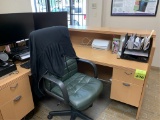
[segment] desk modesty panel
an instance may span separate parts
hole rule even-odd
[[[128,33],[129,37],[132,34],[137,34],[137,36],[139,36],[143,37],[147,35],[148,36],[150,35],[151,31],[141,30],[136,30],[115,28],[95,27],[89,27],[73,26],[69,26],[70,36],[73,46],[78,57],[89,60],[93,62],[98,65],[100,65],[106,67],[111,67],[112,73],[111,91],[110,98],[130,105],[134,106],[138,108],[137,112],[136,119],[138,119],[142,104],[146,85],[149,73],[150,68],[152,61],[155,49],[155,45],[156,33],[154,32],[151,38],[152,40],[152,44],[148,61],[147,63],[140,62],[129,60],[123,59],[119,59],[117,58],[117,54],[113,54],[111,50],[107,51],[108,50],[103,50],[93,49],[91,46],[93,39],[100,39],[109,40],[112,42],[113,38],[119,38],[120,40],[121,35],[124,36]],[[141,70],[146,71],[146,76],[144,80],[135,79],[134,76],[137,69]],[[100,73],[105,71],[98,71],[99,75]],[[86,43],[86,45],[82,45],[82,43]],[[107,76],[107,71],[106,74]]]

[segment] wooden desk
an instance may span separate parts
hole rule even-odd
[[[153,41],[148,63],[144,63],[133,61],[121,59],[117,59],[117,55],[112,53],[111,51],[101,50],[92,49],[91,46],[85,46],[80,45],[83,39],[87,42],[89,41],[87,40],[91,40],[90,43],[91,43],[93,39],[97,38],[98,39],[102,39],[113,40],[113,37],[120,38],[121,35],[125,35],[127,33],[131,34],[136,33],[137,33],[137,35],[143,37],[141,36],[149,35],[151,31],[136,30],[132,30],[105,28],[84,27],[81,27],[69,26],[71,40],[74,48],[78,57],[86,59],[92,61],[98,65],[100,65],[108,67],[108,66],[113,68],[113,72],[111,76],[112,76],[111,93],[110,98],[119,101],[129,104],[138,108],[136,119],[138,119],[143,99],[146,84],[150,68],[152,62],[153,56],[155,49],[155,40],[156,34],[154,33],[152,37]],[[139,80],[134,78],[134,74],[136,69],[139,69],[147,71],[147,74],[145,80]],[[103,71],[97,71],[100,73]]]
[[[12,120],[10,119],[19,120],[21,119],[26,115],[32,110],[33,110],[34,106],[32,96],[29,79],[28,76],[30,72],[30,70],[22,68],[18,65],[17,64],[17,69],[19,73],[15,73],[10,75],[5,76],[1,78],[0,79],[0,120]]]

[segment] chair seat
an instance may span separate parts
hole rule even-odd
[[[64,83],[67,89],[69,97],[70,103],[70,105],[76,109],[81,110],[83,110],[89,107],[100,93],[102,91],[103,87],[102,83],[98,80],[97,79],[81,73],[76,72],[73,76],[68,79],[64,81]],[[59,87],[55,87],[51,89],[51,92],[53,92],[61,96],[62,96],[61,89],[60,91]]]

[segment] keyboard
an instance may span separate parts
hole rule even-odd
[[[30,69],[30,61],[28,61],[20,65],[22,68]]]

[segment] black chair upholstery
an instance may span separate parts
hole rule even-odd
[[[71,109],[70,110],[58,111],[53,111],[49,112],[48,119],[50,119],[54,116],[60,116],[69,115],[71,116],[70,120],[75,120],[77,116],[78,117],[82,118],[84,120],[92,120],[91,118],[83,114],[81,111],[85,110],[90,107],[101,92],[103,88],[102,82],[97,79],[97,72],[96,65],[89,61],[83,59],[77,58],[73,58],[65,56],[61,56],[64,58],[64,72],[63,76],[60,76],[52,73],[48,71],[44,74],[41,81],[43,81],[43,88],[46,93],[47,94],[69,105]],[[77,63],[80,62],[84,62],[89,64],[93,67],[94,77],[89,76],[85,74],[78,72]],[[53,57],[52,57],[53,59],[55,58]]]

